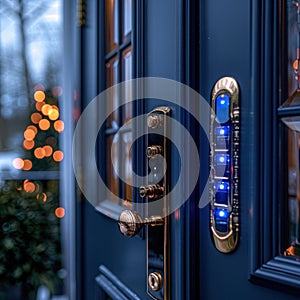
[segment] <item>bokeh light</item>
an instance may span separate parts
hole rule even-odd
[[[36,197],[37,199],[37,200],[45,202],[47,201],[47,197],[46,193],[39,193],[39,195],[38,193]]]
[[[24,133],[24,136],[25,140],[32,141],[35,137],[36,134],[35,133],[32,129],[29,129],[27,128]]]
[[[53,155],[53,159],[57,162],[59,162],[63,160],[64,155],[62,151],[60,150],[58,150],[54,152]]]
[[[20,158],[16,158],[13,160],[13,164],[14,168],[18,169],[22,169],[24,166],[24,160]]]
[[[35,190],[35,184],[29,181],[30,180],[25,180],[23,184],[23,187],[25,191],[29,193],[33,193]]]
[[[299,59],[295,60],[293,64],[293,68],[296,70],[298,70],[299,64],[298,60]]]
[[[26,130],[27,129],[34,131],[35,135],[39,132],[38,131],[36,127],[37,126],[32,125],[28,125],[30,126],[27,126]]]
[[[53,108],[48,104],[44,104],[46,105],[43,105],[41,109],[42,113],[46,116],[48,116],[50,108],[51,109]]]
[[[49,119],[53,121],[57,120],[59,117],[59,111],[55,108],[51,107],[53,108],[49,109],[48,114]]]
[[[50,124],[49,120],[45,119],[43,119],[39,121],[39,126],[41,130],[48,130],[50,128]]]
[[[37,124],[38,124],[41,119],[42,119],[42,115],[39,113],[34,113],[31,115],[31,119],[32,123]]]
[[[62,120],[58,120],[54,122],[54,129],[58,132],[60,133],[63,132],[64,128],[64,122]]]
[[[45,104],[44,100],[43,102],[37,102],[35,106],[37,111],[41,111],[43,106],[45,105]]]
[[[34,86],[34,92],[39,91],[45,91],[45,89],[43,85],[42,84],[38,84]]]
[[[45,156],[45,150],[43,148],[39,147],[35,149],[34,152],[35,157],[39,159],[43,159]]]
[[[24,149],[29,150],[30,150],[34,147],[35,143],[33,140],[25,140],[24,139],[23,144]]]
[[[43,91],[39,90],[34,93],[34,97],[35,101],[39,102],[43,102],[45,98],[45,93]]]
[[[52,155],[53,151],[52,147],[48,145],[44,146],[43,148],[45,152],[45,156],[48,157]]]
[[[31,170],[32,166],[32,162],[30,160],[26,159],[25,158],[24,163],[23,170],[27,171]]]
[[[56,207],[55,214],[57,218],[63,218],[65,215],[65,209],[62,207],[58,207],[57,209]]]
[[[63,91],[62,88],[63,87],[57,86],[55,87],[53,87],[52,92],[53,96],[57,98],[57,97],[61,96]]]

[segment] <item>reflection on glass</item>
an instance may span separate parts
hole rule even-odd
[[[59,150],[59,135],[64,129],[60,119],[59,100],[63,100],[62,88],[58,85],[61,80],[62,52],[62,0],[40,1],[12,0],[10,1],[1,1],[0,21],[0,137],[0,265],[1,299],[10,299],[10,296],[2,293],[2,285],[9,284],[11,290],[16,286],[20,286],[24,289],[22,295],[16,295],[14,299],[35,299],[37,288],[42,285],[50,289],[52,295],[63,293],[63,283],[59,276],[58,272],[61,268],[60,230],[58,217],[62,218],[62,214],[56,215],[55,210],[60,207],[59,200],[59,160],[55,161],[53,153]],[[22,181],[8,181],[12,178],[23,178]]]
[[[119,121],[118,114],[118,110],[115,110],[118,108],[119,98],[118,92],[114,88],[114,92],[111,96],[109,103],[108,111],[113,111],[113,112],[110,116],[107,121],[107,126],[108,128],[115,127],[117,126]],[[117,58],[118,57],[113,57],[106,65],[106,73],[107,87],[110,87],[118,83],[118,66],[119,62]]]
[[[282,106],[300,105],[300,42],[300,1],[286,1],[287,9],[287,39],[287,52],[288,58],[287,62],[288,86],[288,98]]]
[[[287,134],[288,142],[287,146],[288,154],[287,162],[288,166],[288,211],[289,237],[288,235],[289,244],[284,251],[284,255],[294,256],[295,255],[300,256],[300,222],[299,218],[300,202],[300,175],[300,162],[299,158],[300,154],[300,117],[294,117],[292,118],[284,118],[283,121],[287,126]]]
[[[132,180],[131,167],[131,143],[132,139],[130,118],[132,118],[132,104],[124,105],[122,109],[117,106],[121,104],[120,99],[132,99],[132,88],[127,85],[122,96],[119,91],[115,91],[110,97],[109,105],[106,109],[111,113],[106,122],[107,135],[113,132],[122,126],[121,133],[113,135],[108,135],[106,145],[107,148],[106,153],[106,176],[107,186],[115,196],[112,200],[119,204],[118,196],[123,199],[122,205],[131,207],[132,195],[132,189],[131,184]],[[106,10],[105,24],[106,40],[106,54],[117,49],[117,51],[111,53],[112,58],[107,58],[106,69],[106,87],[110,87],[122,81],[132,79],[132,50],[131,46],[132,16],[132,0],[105,0]]]
[[[116,203],[118,203],[118,193],[119,187],[118,180],[117,171],[119,167],[119,154],[118,156],[119,150],[119,136],[117,133],[116,135],[112,135],[107,138],[107,142],[106,143],[107,147],[106,152],[106,160],[107,168],[106,166],[107,178],[107,188],[116,196],[109,196],[110,200]]]
[[[131,32],[132,28],[132,0],[123,0],[123,40],[125,40]]]
[[[108,53],[113,50],[117,48],[118,42],[118,0],[106,0],[105,3],[106,9],[105,18],[106,38],[106,53]]]
[[[130,130],[129,132],[123,133],[122,136],[122,156],[123,172],[123,176],[125,183],[125,199],[128,201],[132,201],[132,153],[131,149],[132,143],[132,133]]]
[[[122,76],[124,81],[127,80],[132,79],[132,55],[131,46],[124,50],[122,57],[122,71],[123,69]],[[125,122],[131,119],[132,117],[132,104],[130,103],[125,105],[124,116],[124,118]],[[132,99],[132,87],[128,85],[127,84],[125,91],[125,99]]]

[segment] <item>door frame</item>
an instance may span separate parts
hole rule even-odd
[[[249,178],[251,182],[251,189],[246,187],[246,182],[243,182],[243,190],[249,192],[250,206],[243,209],[249,209],[252,217],[248,225],[249,241],[249,248],[248,276],[250,281],[257,284],[274,288],[274,282],[278,283],[277,287],[287,292],[299,293],[300,283],[300,274],[298,264],[279,256],[279,237],[283,235],[282,228],[283,217],[279,219],[279,225],[275,216],[279,216],[280,209],[284,207],[283,189],[277,190],[278,179],[283,161],[278,161],[280,149],[276,146],[282,143],[278,138],[278,116],[288,113],[286,109],[278,112],[273,100],[282,97],[278,95],[279,85],[277,74],[282,71],[281,63],[285,54],[278,50],[282,41],[278,34],[280,30],[277,17],[282,13],[281,1],[263,0],[265,1],[253,0],[249,8],[252,12],[251,27],[251,71],[252,77],[250,102],[244,105],[244,112],[248,109],[253,112],[257,122],[252,117],[242,112],[242,123],[253,128],[254,135],[250,137],[252,145],[250,151],[245,156],[249,162],[242,170],[241,177]],[[199,198],[201,187],[197,187],[190,200],[178,210],[179,221],[175,214],[171,216],[172,229],[177,233],[172,235],[171,240],[172,244],[179,245],[172,253],[172,260],[174,267],[172,280],[175,294],[183,299],[199,299],[201,278],[199,273],[201,249],[199,234],[200,224],[198,203],[194,200]],[[176,80],[186,84],[197,90],[201,90],[201,81],[206,79],[199,75],[201,51],[198,41],[205,30],[200,23],[204,8],[198,1],[190,1],[176,0],[177,15],[179,60]],[[70,271],[70,282],[76,282],[75,272],[81,269],[77,259],[84,253],[80,241],[81,223],[84,218],[80,211],[85,208],[70,205],[69,210],[74,213],[72,218],[66,220],[68,230],[71,230],[70,245],[77,245],[76,256],[69,247],[68,250],[73,253],[67,265]],[[138,28],[137,33],[133,37],[133,42],[136,46],[136,62],[144,62],[145,50],[143,37],[145,16],[140,13],[144,10],[144,1],[138,1],[134,9],[137,15],[134,25]],[[83,73],[89,76],[81,81],[81,86],[87,86],[88,78],[92,78],[93,88],[88,92],[83,89],[84,99],[93,99],[89,96],[97,91],[98,74],[96,70],[83,67]],[[99,45],[96,34],[83,25],[79,30],[81,35],[79,44],[83,47],[93,48],[86,40],[90,37],[93,46]],[[89,25],[97,21],[97,10],[92,11],[96,1],[92,1],[86,10]],[[71,194],[75,198],[75,184],[69,181],[67,187],[62,186],[63,199],[69,199]],[[77,6],[68,2],[69,14],[65,8],[65,18],[74,24],[74,18]],[[68,41],[66,49],[66,62],[69,67],[73,62],[68,59],[69,52],[74,51],[74,41]],[[199,135],[199,140],[205,138],[197,131],[193,132],[193,120],[186,120],[186,124],[194,137]],[[65,160],[65,167],[64,176],[73,178],[70,160]],[[138,63],[135,68],[137,77],[145,73],[143,63]],[[98,55],[94,49],[87,65],[92,66],[91,60],[98,62]],[[71,141],[72,132],[66,133],[65,146]],[[136,113],[144,113],[145,109],[142,104],[136,108]],[[66,83],[71,100],[74,87]],[[79,216],[76,228],[74,218],[76,211]],[[208,156],[208,149],[203,149],[202,154]],[[77,280],[77,290],[81,283],[80,276]],[[68,78],[70,69],[66,69],[65,78]],[[72,116],[65,117],[71,125]],[[74,287],[70,287],[70,294],[74,295]],[[208,171],[209,165],[204,163],[204,168]],[[72,29],[67,28],[66,31],[75,33]],[[242,139],[245,138],[245,132],[242,132]],[[141,149],[136,149],[137,154]],[[77,244],[75,240],[75,234],[77,238]],[[139,42],[138,36],[142,37]]]
[[[251,173],[257,178],[255,191],[250,196],[252,200],[250,208],[252,217],[249,227],[250,240],[249,247],[250,258],[249,263],[249,278],[251,282],[280,290],[288,293],[300,295],[300,267],[299,263],[281,255],[286,229],[285,218],[288,214],[287,207],[287,182],[280,178],[284,173],[287,178],[287,152],[285,148],[287,141],[284,135],[283,123],[280,126],[280,117],[298,114],[296,110],[280,107],[287,94],[287,76],[285,67],[287,63],[285,21],[285,1],[274,1],[266,0],[261,3],[253,0],[252,39],[252,71],[253,77],[258,79],[252,82],[252,101],[257,108],[257,114],[259,122],[255,125],[256,141],[258,148],[252,160],[256,162]],[[281,74],[280,79],[277,74]]]

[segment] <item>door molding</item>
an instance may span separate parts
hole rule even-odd
[[[249,229],[250,236],[249,251],[249,280],[254,283],[298,294],[300,290],[300,263],[294,260],[280,255],[280,244],[283,233],[282,225],[284,212],[283,186],[279,181],[279,175],[282,170],[283,159],[279,160],[280,150],[278,146],[284,143],[279,139],[280,129],[278,125],[277,108],[280,100],[278,75],[281,70],[281,65],[284,58],[284,51],[280,50],[282,46],[279,33],[282,29],[279,24],[282,19],[283,1],[264,0],[266,1],[252,1],[252,78],[256,79],[251,83],[252,87],[251,103],[255,109],[257,124],[253,124],[256,137],[254,143],[258,146],[252,158],[253,166],[248,175],[256,178],[250,198],[249,214],[250,218]]]

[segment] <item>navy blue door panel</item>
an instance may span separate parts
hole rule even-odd
[[[209,224],[208,218],[209,212],[207,207],[200,211],[200,225],[199,229],[200,241],[200,293],[203,299],[298,299],[297,291],[293,291],[287,286],[280,286],[275,282],[253,282],[249,280],[251,273],[251,265],[256,248],[256,240],[263,238],[257,235],[253,235],[252,226],[258,227],[264,221],[259,219],[259,215],[253,215],[253,205],[262,201],[267,201],[262,193],[259,177],[263,163],[259,164],[258,158],[262,151],[260,139],[263,129],[260,119],[263,107],[261,103],[265,101],[264,96],[269,94],[260,94],[262,85],[265,89],[270,88],[267,77],[271,80],[271,76],[263,77],[262,66],[267,66],[265,58],[271,65],[274,49],[268,48],[269,53],[261,60],[264,44],[260,39],[270,40],[267,34],[271,35],[274,30],[267,32],[261,23],[272,21],[264,19],[264,14],[271,16],[274,12],[274,6],[272,1],[229,1],[209,0],[201,2],[201,29],[200,90],[202,95],[208,99],[214,84],[218,79],[224,76],[232,76],[237,80],[240,88],[241,118],[240,181],[240,239],[238,249],[233,254],[223,254],[218,252],[210,241]],[[264,238],[265,244],[273,233],[269,232]],[[273,108],[269,107],[268,113],[272,114]],[[276,106],[275,102],[270,104]]]
[[[172,117],[179,121],[187,128],[197,144],[200,154],[200,176],[196,188],[186,203],[171,215],[171,300],[190,300],[201,299],[208,300],[271,299],[286,300],[299,299],[298,291],[290,289],[289,285],[279,285],[270,277],[266,280],[256,280],[253,274],[263,266],[264,262],[256,253],[267,256],[262,245],[276,248],[270,237],[274,233],[262,232],[261,227],[266,222],[264,218],[268,212],[258,210],[267,199],[269,186],[262,184],[263,168],[267,162],[263,158],[268,156],[265,148],[272,150],[261,142],[265,138],[268,142],[268,127],[264,125],[268,110],[265,103],[272,106],[271,96],[276,86],[273,70],[276,52],[270,45],[275,41],[276,31],[276,5],[273,0],[203,0],[199,1],[193,0],[137,0],[134,11],[138,27],[133,39],[133,46],[136,62],[135,67],[137,76],[169,78],[186,84],[195,89],[209,102],[214,83],[224,76],[231,76],[237,80],[240,91],[241,114],[240,161],[240,235],[238,247],[233,253],[223,254],[215,249],[211,240],[209,224],[209,206],[199,209],[198,204],[201,193],[209,177],[209,142],[196,120],[177,106],[172,106]],[[82,299],[104,299],[108,296],[112,299],[135,299],[133,295],[144,300],[150,299],[146,292],[146,243],[142,234],[130,239],[121,235],[116,221],[100,214],[86,201],[79,204],[80,232],[78,263],[81,267]],[[88,25],[82,28],[82,86],[83,106],[87,105],[104,86],[98,87],[99,66],[95,63],[99,61],[97,47],[101,47],[101,41],[97,41],[98,23],[98,11],[97,1],[90,1],[87,10]],[[133,110],[136,115],[147,113],[158,106],[168,105],[168,103],[157,99],[145,99],[137,104]],[[141,141],[133,149],[133,162],[142,174],[145,156],[143,151],[145,147]],[[171,152],[171,186],[177,180],[180,168],[175,151]],[[193,162],[190,162],[191,175],[193,173]],[[201,106],[193,109],[200,111]],[[181,102],[186,104],[184,97]]]

